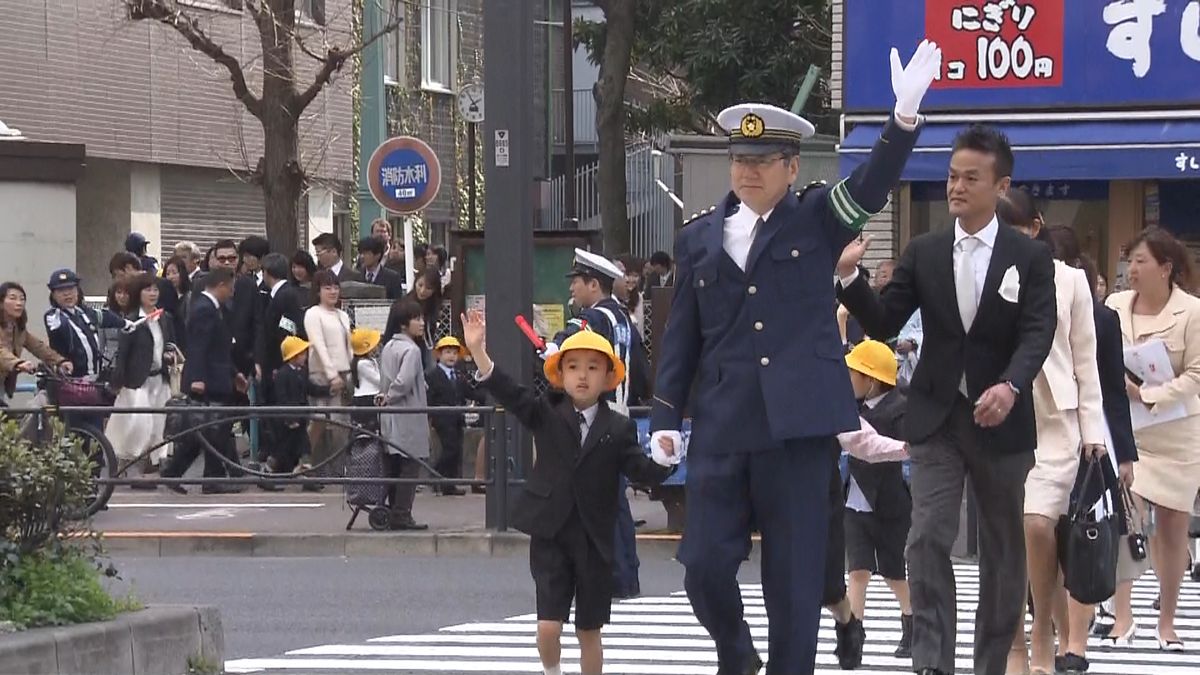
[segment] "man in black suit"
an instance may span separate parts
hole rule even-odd
[[[288,283],[289,260],[281,253],[271,253],[262,259],[263,284],[269,289],[261,328],[256,335],[255,361],[259,369],[259,377],[268,383],[271,376],[283,363],[280,349],[284,338],[294,336],[307,340],[304,324],[304,309],[300,294],[304,291]]]
[[[263,314],[269,298],[269,288],[265,287],[261,275],[261,261],[270,251],[269,241],[260,236],[249,236],[240,243],[237,250],[241,269],[235,280],[233,298],[229,308],[229,320],[234,339],[234,360],[239,372],[249,377],[256,372],[255,348],[257,341],[257,334],[261,330]]]
[[[331,271],[340,283],[351,281],[363,281],[363,277],[343,262],[343,247],[339,238],[331,233],[322,233],[312,240],[317,262],[320,268]]]
[[[366,283],[382,286],[386,289],[386,297],[390,300],[394,300],[404,295],[404,278],[402,274],[387,267],[384,262],[387,251],[387,244],[381,237],[369,237],[362,239],[359,243],[359,251],[362,262],[362,274]]]
[[[205,287],[193,304],[187,323],[189,339],[183,374],[183,388],[194,401],[216,405],[229,405],[238,393],[244,393],[247,385],[246,377],[235,369],[233,357],[233,337],[221,309],[233,297],[234,273],[226,268],[215,268],[204,277]],[[204,448],[201,438],[188,438],[178,444],[170,461],[161,474],[165,477],[180,477]],[[236,467],[238,459],[230,422],[207,427],[201,431],[202,438]],[[204,477],[215,477],[227,475],[225,464],[205,454]],[[202,488],[204,494],[222,494],[242,491],[239,487],[210,484]],[[235,477],[242,475],[238,468],[230,468],[228,474]],[[180,486],[176,492],[186,492]]]
[[[874,338],[893,339],[916,309],[923,311],[925,350],[911,381],[905,425],[912,455],[913,518],[907,548],[914,615],[913,664],[918,674],[954,673],[956,634],[955,586],[950,552],[958,531],[964,479],[971,479],[979,510],[980,600],[977,612],[974,673],[1004,674],[1008,652],[1025,606],[1026,588],[1023,506],[1025,477],[1034,463],[1036,436],[1031,386],[1050,350],[1056,325],[1054,274],[1049,248],[997,222],[996,203],[1012,182],[1013,153],[1004,135],[984,126],[972,126],[956,137],[947,182],[949,212],[957,218],[954,228],[917,237],[907,246],[888,285],[877,295],[856,270],[870,239],[849,244],[838,263],[841,301]]]

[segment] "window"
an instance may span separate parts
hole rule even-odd
[[[456,10],[457,0],[426,0],[421,9],[421,37],[422,87],[442,91],[452,91],[454,87],[454,73],[456,60],[457,16]]]
[[[300,18],[322,26],[326,25],[325,0],[296,0],[295,7]]]
[[[401,21],[399,26],[384,37],[384,80],[386,84],[401,85],[406,83],[406,24]],[[383,18],[384,25],[390,25],[395,22],[397,17],[404,17],[404,0],[394,0],[390,14]]]

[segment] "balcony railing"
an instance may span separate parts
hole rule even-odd
[[[580,89],[572,91],[572,99],[574,107],[573,121],[574,139],[576,144],[595,144],[598,139],[595,122],[596,116],[596,104],[591,89]],[[566,121],[563,114],[565,90],[556,89],[551,92],[550,123],[554,145],[564,145],[566,138]]]

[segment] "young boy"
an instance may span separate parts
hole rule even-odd
[[[465,340],[479,367],[478,379],[492,392],[499,404],[511,411],[534,435],[539,453],[514,511],[514,526],[530,535],[530,566],[536,589],[538,624],[537,644],[545,674],[560,675],[561,631],[575,599],[575,629],[581,651],[580,663],[582,675],[599,675],[602,671],[601,627],[609,621],[612,596],[612,568],[619,474],[637,482],[656,485],[666,479],[679,459],[669,458],[659,449],[653,449],[654,460],[644,456],[633,421],[613,411],[600,397],[624,382],[624,367],[604,336],[584,330],[566,339],[544,363],[544,373],[554,390],[541,396],[517,383],[493,365],[484,347],[485,325],[481,312],[462,317]]]
[[[281,355],[285,363],[275,373],[272,390],[275,404],[283,406],[307,406],[310,395],[328,395],[328,388],[312,384],[308,378],[307,367],[308,342],[296,336],[288,336],[281,342]],[[295,469],[301,458],[309,454],[311,449],[307,434],[308,420],[306,416],[277,418],[274,451],[267,461],[267,465],[273,473],[290,473]]]
[[[437,362],[425,372],[428,405],[432,407],[464,407],[468,399],[483,404],[484,397],[469,385],[457,367],[463,347],[457,338],[447,335],[438,341],[434,349]],[[465,427],[465,417],[463,413],[430,413],[430,421],[440,443],[441,450],[434,468],[443,478],[460,478],[461,473]],[[445,496],[460,496],[465,493],[455,485],[434,489]]]

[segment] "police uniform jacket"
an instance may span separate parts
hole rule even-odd
[[[633,421],[617,413],[602,400],[586,439],[581,442],[575,407],[561,390],[539,395],[529,388],[521,386],[496,366],[481,384],[533,434],[538,451],[535,464],[514,507],[513,524],[519,530],[533,536],[553,538],[567,522],[572,512],[577,512],[591,541],[608,563],[613,557],[619,475],[623,474],[636,484],[659,485],[674,469],[660,466],[643,453]]]
[[[70,362],[75,376],[96,375],[100,373],[103,351],[100,345],[99,330],[104,329],[122,328],[126,323],[124,319],[108,310],[97,311],[83,306],[78,306],[72,310],[55,307],[48,309],[44,316],[48,342],[51,348]]]
[[[630,377],[633,371],[631,362],[634,349],[634,329],[627,310],[620,302],[611,296],[602,299],[593,306],[582,310],[577,318],[571,320],[566,327],[555,336],[554,343],[560,345],[569,337],[580,330],[585,321],[587,328],[601,335],[611,343],[618,358],[624,363],[626,370],[626,380],[616,390],[605,395],[605,400],[615,404],[618,411],[624,414],[630,404]]]
[[[903,478],[902,467],[899,462],[869,463],[850,456],[848,469],[876,516],[883,518],[895,518],[906,517],[910,514],[912,506],[911,497]],[[906,398],[901,389],[892,389],[873,408],[863,407],[860,414],[880,435],[896,439],[904,438],[903,426]]]
[[[757,231],[743,271],[723,249],[724,221],[739,205],[732,191],[713,209],[686,225],[676,240],[676,282],[670,314],[660,350],[652,416],[652,430],[679,430],[693,380],[699,378],[692,407],[694,426],[688,453],[722,453],[773,449],[789,438],[827,437],[858,428],[858,417],[835,317],[834,270],[842,249],[859,234],[867,219],[885,206],[920,131],[903,130],[893,120],[886,126],[868,161],[832,188],[818,184],[784,196]]]

